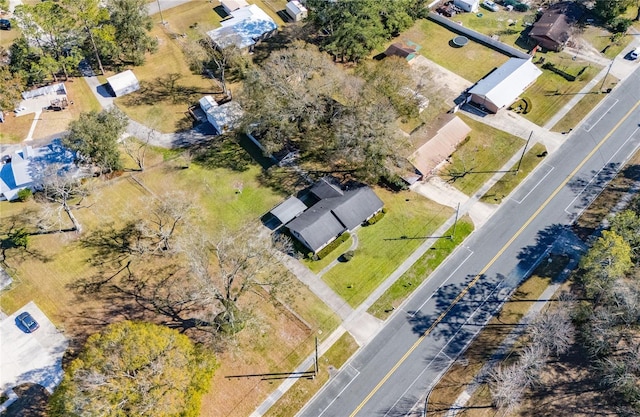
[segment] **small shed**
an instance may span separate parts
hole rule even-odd
[[[246,7],[250,5],[244,0],[220,0],[220,2],[223,8],[227,14],[231,14],[233,12],[244,7]]]
[[[308,16],[308,11],[306,7],[301,4],[298,0],[292,0],[286,4],[286,10],[287,14],[291,17],[293,21],[298,22],[303,20]]]
[[[134,74],[131,70],[128,70],[107,78],[108,83],[115,96],[118,97],[131,93],[140,89],[139,82]]]
[[[402,43],[393,43],[385,50],[384,55],[387,56],[398,56],[405,59],[409,61],[415,57],[417,52],[416,48],[411,47]]]
[[[465,11],[466,12],[470,12],[474,13],[478,11],[479,9],[479,4],[480,4],[479,0],[454,0],[453,5]]]
[[[237,102],[233,101],[220,105],[210,96],[204,96],[199,101],[200,106],[205,113],[208,121],[214,128],[219,135],[223,134],[235,128],[235,126],[243,114],[241,107]]]

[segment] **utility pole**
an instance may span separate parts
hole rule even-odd
[[[161,18],[161,23],[162,25],[166,25],[166,23],[163,17],[161,8],[160,4],[160,0],[156,0],[157,2],[158,7],[160,16]]]
[[[527,149],[529,143],[533,134],[533,132],[532,130],[525,144],[522,154],[520,158],[516,169],[514,173],[514,175],[518,173],[524,156]]]
[[[611,60],[611,62],[604,77],[600,88],[601,91],[601,93],[603,88],[607,77],[609,73],[614,62],[615,57]]]
[[[455,233],[458,219],[460,203],[457,204],[457,205],[454,223],[452,233],[449,237],[450,240],[453,240],[455,236]]]
[[[317,376],[318,372],[318,338],[316,335],[315,340],[315,356],[314,373],[314,377]]]

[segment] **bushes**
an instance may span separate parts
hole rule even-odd
[[[314,259],[319,260],[325,257],[339,246],[344,242],[350,237],[350,232],[345,232],[333,241],[323,248],[316,254],[311,257]]]
[[[553,64],[549,62],[545,62],[542,66],[542,68],[549,70],[561,76],[567,80],[567,81],[571,82],[575,81],[577,77],[558,68]]]
[[[367,226],[372,225],[376,223],[380,220],[385,216],[386,210],[383,208],[382,210],[366,221],[364,225]]]
[[[22,189],[17,192],[18,201],[24,202],[25,201],[29,200],[32,196],[32,191],[28,188],[24,188],[26,189]]]

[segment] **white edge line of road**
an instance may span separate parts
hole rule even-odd
[[[406,395],[407,391],[413,387],[417,381],[421,378],[424,373],[439,356],[443,355],[449,359],[449,363],[451,364],[456,361],[443,352],[464,327],[486,303],[493,295],[497,290],[501,288],[504,281],[504,279],[497,283],[497,284],[487,296],[466,320],[461,324],[459,328],[449,339],[438,352],[424,368],[422,371],[412,382],[398,399],[384,415],[383,417],[387,417],[388,415],[399,401]],[[450,365],[447,365],[443,370],[432,382],[428,388],[431,388],[435,381],[439,381],[443,373],[447,371]],[[496,308],[496,310],[502,306],[506,300],[506,297]],[[467,342],[463,347],[462,352],[466,350],[470,342]],[[488,319],[483,323],[486,324],[494,315],[490,314]],[[405,416],[409,415],[415,407],[415,404],[410,411]],[[471,341],[475,339],[475,335],[471,340]],[[476,336],[479,332],[479,329],[476,333]]]
[[[521,200],[514,200],[515,203],[519,205],[520,204],[541,184],[546,178],[555,168],[555,167],[545,163],[543,163],[543,166],[547,166],[551,168],[531,189]]]
[[[590,125],[588,129],[583,129],[587,132],[590,132],[594,126],[595,127],[605,116],[619,101],[619,99],[616,99],[612,105],[591,125]]]
[[[357,377],[359,376],[360,372],[350,364],[349,364],[342,370],[344,371],[348,367],[349,367],[355,371],[356,373],[354,377],[352,377],[348,384],[337,394],[334,398],[324,409],[319,415],[318,413],[318,417],[321,417],[331,406],[342,394]]]
[[[575,202],[585,191],[611,161],[620,151],[633,137],[639,129],[636,128],[627,139],[623,142],[612,156],[606,161],[604,166],[597,171],[583,188],[568,205],[564,209],[565,213],[572,215],[570,208]],[[624,162],[629,159],[629,155],[621,163],[617,168],[615,172],[618,173],[620,169],[624,166]],[[639,145],[636,145],[631,155],[635,153]],[[585,210],[582,208],[579,213]],[[593,200],[589,202],[589,204],[594,201]]]
[[[473,254],[474,252],[466,247],[462,247],[470,253],[467,256],[455,269],[440,285],[412,314],[408,316],[412,318],[426,305],[439,289],[441,289],[449,280]]]
[[[449,368],[462,353],[464,353],[480,332],[495,315],[491,313],[477,332],[464,345],[454,360],[443,352],[444,350],[458,333],[487,301],[495,293],[500,289],[505,280],[504,278],[496,285],[492,291],[465,321],[450,339],[435,356],[406,390],[401,397],[402,398],[406,393],[416,382],[441,353],[451,360],[449,365],[444,368],[429,385],[426,391],[429,392],[448,370]],[[549,245],[540,257],[532,265],[525,273],[523,277],[529,276],[540,263],[551,251],[553,245]],[[511,298],[512,294],[517,287],[515,287],[508,292],[494,310],[494,312],[502,308],[505,303]],[[405,417],[409,416],[415,407],[415,404],[406,416]],[[417,404],[423,400],[421,400],[415,403]],[[394,405],[398,403],[399,399]]]

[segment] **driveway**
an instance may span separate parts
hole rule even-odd
[[[26,382],[40,384],[50,392],[59,384],[63,376],[62,363],[62,357],[68,345],[68,341],[56,328],[35,303],[31,302],[0,322],[0,392],[4,392],[9,389]],[[26,333],[16,325],[15,318],[24,311],[28,311],[41,326],[33,333]]]

